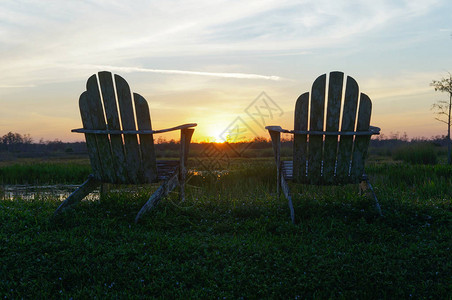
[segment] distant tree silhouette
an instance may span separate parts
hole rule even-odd
[[[2,136],[1,140],[2,144],[7,145],[11,145],[20,144],[24,143],[24,140],[21,134],[17,133],[8,132],[8,133],[3,136]]]
[[[437,116],[435,119],[446,124],[447,124],[447,134],[448,160],[448,164],[452,164],[451,151],[451,138],[450,134],[451,124],[452,97],[452,75],[449,71],[449,77],[444,79],[444,77],[440,80],[434,80],[429,84],[434,87],[435,91],[444,92],[448,93],[449,97],[449,100],[439,100],[431,106],[434,111]]]

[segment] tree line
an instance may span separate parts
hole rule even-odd
[[[19,154],[19,156],[25,156],[29,157],[40,156],[44,156],[50,153],[86,153],[86,145],[84,142],[66,143],[56,139],[52,141],[41,139],[37,142],[34,141],[30,134],[24,134],[9,132],[0,137],[0,152],[5,153],[10,153]]]

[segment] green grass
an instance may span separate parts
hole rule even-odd
[[[356,186],[337,187],[293,186],[297,225],[291,223],[286,201],[275,197],[274,167],[271,160],[246,160],[232,165],[230,172],[218,178],[195,176],[188,181],[186,202],[179,203],[175,192],[137,225],[133,223],[134,217],[153,189],[108,194],[100,201],[84,201],[55,219],[50,218],[59,203],[51,197],[39,197],[31,202],[19,199],[0,201],[0,296],[8,298],[156,298],[282,298],[286,299],[319,298],[423,298],[443,299],[452,297],[452,262],[450,255],[452,246],[451,167],[398,164],[373,164],[367,169],[385,216],[379,218],[371,200],[358,195]]]
[[[27,161],[27,163],[13,163],[0,166],[0,184],[43,184],[66,183],[79,183],[84,181],[91,172],[91,168],[88,161],[85,159],[74,161],[62,161],[64,162],[52,161],[48,162],[44,161]]]

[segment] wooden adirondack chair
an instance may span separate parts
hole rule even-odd
[[[319,185],[329,185],[360,184],[360,192],[367,191],[374,197],[377,209],[381,216],[380,206],[367,177],[364,172],[364,164],[371,135],[379,134],[381,128],[369,126],[372,106],[370,98],[364,93],[359,94],[359,89],[355,80],[348,75],[345,86],[345,92],[343,97],[344,76],[343,72],[331,72],[327,88],[326,73],[320,76],[313,82],[311,97],[307,91],[296,100],[294,130],[285,130],[278,126],[266,126],[270,134],[274,151],[277,168],[277,192],[279,197],[281,189],[288,200],[292,221],[294,223],[294,211],[288,182]],[[280,154],[281,143],[280,138],[281,133],[287,133],[294,134],[293,161],[281,161]],[[324,116],[325,108],[326,104],[326,116]],[[340,119],[342,124],[339,129]]]
[[[161,198],[165,196],[177,186],[180,186],[180,199],[184,200],[184,188],[186,172],[186,164],[190,142],[196,124],[187,124],[163,130],[152,130],[149,109],[146,100],[138,94],[133,93],[133,102],[130,89],[126,81],[121,77],[117,75],[112,76],[111,72],[99,72],[98,77],[94,74],[88,79],[86,91],[80,95],[79,103],[83,127],[82,129],[73,129],[72,132],[84,133],[93,172],[84,183],[63,202],[55,212],[55,216],[69,206],[80,201],[93,190],[103,184],[146,184],[162,181],[161,185],[141,209],[135,218],[136,223],[142,215],[157,205]],[[176,130],[181,130],[180,153],[180,161],[156,161],[154,149],[153,134],[168,132]]]

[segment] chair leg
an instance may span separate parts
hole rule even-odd
[[[54,217],[70,206],[76,204],[101,184],[102,183],[93,177],[95,176],[90,175],[86,181],[64,201],[59,206],[54,213]]]
[[[135,219],[135,223],[139,223],[138,222],[142,216],[155,207],[163,197],[167,196],[179,183],[178,176],[178,172],[174,172],[176,173],[168,180],[163,183],[151,196],[138,213]]]
[[[369,196],[374,198],[375,202],[375,206],[380,216],[383,216],[380,205],[377,198],[372,186],[368,180],[366,179],[362,181],[359,186],[360,188],[360,194],[365,193]]]
[[[286,197],[288,198],[288,203],[291,215],[291,219],[293,224],[295,224],[295,214],[292,201],[292,197],[290,196]]]
[[[107,193],[111,190],[111,184],[107,183],[102,183],[100,187],[100,198],[103,199]]]
[[[282,182],[284,179],[282,175],[281,168],[281,166],[280,165],[277,169],[277,199],[279,199],[281,195],[282,187]]]
[[[184,171],[180,170],[179,171],[179,186],[180,192],[179,197],[181,202],[185,201],[185,189],[186,173],[184,169]]]
[[[281,175],[280,180],[281,188],[285,196],[288,201],[288,203],[290,211],[292,223],[295,224],[295,214],[292,201],[292,195],[291,195],[289,187],[283,175],[282,177]]]
[[[180,151],[180,155],[179,176],[180,196],[180,200],[181,202],[185,201],[185,188],[186,174],[187,172],[186,167],[188,160],[188,156],[190,143],[192,135],[193,135],[194,129],[183,129],[181,130]]]

